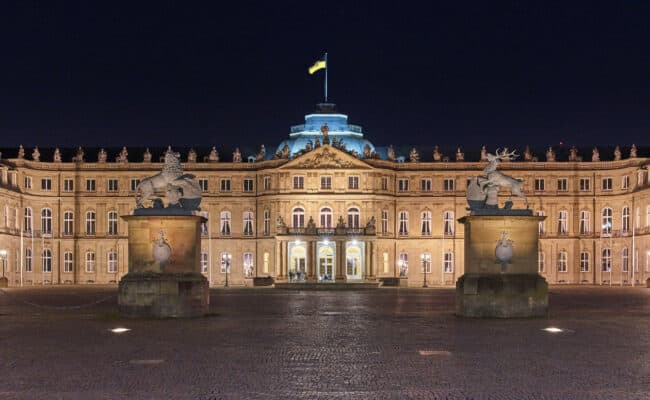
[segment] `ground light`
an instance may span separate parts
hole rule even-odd
[[[116,328],[111,329],[111,332],[120,334],[121,333],[127,332],[131,330],[128,328],[122,327],[118,327]]]
[[[564,330],[556,327],[548,327],[541,330],[552,333],[559,333],[564,332]]]

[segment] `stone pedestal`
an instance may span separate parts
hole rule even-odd
[[[8,286],[8,278],[4,277],[0,277],[0,288],[7,288]]]
[[[200,272],[200,225],[204,218],[192,215],[135,215],[121,217],[128,222],[129,240],[129,272],[119,281],[118,302],[120,311],[124,316],[165,318],[172,317],[198,317],[207,314],[209,306],[209,286],[207,280]]]
[[[537,273],[538,241],[538,224],[544,217],[528,215],[508,215],[507,210],[495,210],[493,215],[472,215],[461,218],[459,222],[464,224],[465,236],[465,274],[459,278],[456,284],[456,315],[471,317],[512,318],[545,316],[548,309],[548,286],[545,279]],[[504,231],[512,242],[512,257],[506,262],[497,261],[497,245]],[[501,248],[499,255],[503,259]]]

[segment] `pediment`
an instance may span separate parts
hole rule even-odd
[[[324,145],[315,149],[292,160],[280,168],[303,169],[370,169],[371,167],[361,160],[347,153],[329,145]]]

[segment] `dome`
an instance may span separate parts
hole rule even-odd
[[[345,150],[359,154],[363,154],[365,146],[369,147],[371,152],[375,151],[374,145],[363,137],[362,126],[349,124],[347,115],[336,112],[334,104],[328,103],[321,103],[317,105],[317,111],[313,113],[305,115],[305,123],[300,125],[295,125],[290,128],[289,138],[281,142],[277,148],[276,153],[281,152],[285,145],[289,147],[289,153],[291,158],[301,153],[308,145],[309,141],[313,147],[317,139],[323,145],[324,136],[322,130],[326,125],[330,144],[335,141],[344,146]]]

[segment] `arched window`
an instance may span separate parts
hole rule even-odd
[[[360,212],[358,208],[354,207],[348,209],[348,214],[347,212],[348,220],[348,228],[355,229],[359,229],[360,225]]]
[[[220,215],[221,219],[220,220],[220,231],[221,235],[225,236],[229,236],[231,233],[231,213],[228,211],[222,211]]]
[[[612,233],[613,223],[613,210],[610,208],[605,208],[602,210],[601,229],[601,233],[604,234],[610,234]]]
[[[590,253],[586,251],[582,251],[580,254],[580,272],[589,272],[590,266]]]
[[[543,219],[538,222],[538,233],[541,235],[545,234],[546,231],[545,226],[545,219]],[[546,215],[544,211],[537,211],[536,214],[538,216],[544,216]]]
[[[243,215],[244,228],[243,233],[246,236],[252,236],[253,234],[253,220],[254,222],[253,216],[253,212],[251,211],[245,211]]]
[[[590,219],[590,212],[586,210],[582,210],[581,209],[580,214],[579,233],[582,235],[589,234],[590,232],[590,228],[591,224]]]
[[[25,232],[32,232],[33,228],[32,213],[32,209],[28,207],[24,209],[24,228],[23,228]]]
[[[115,211],[110,211],[108,214],[108,235],[115,236],[113,235],[118,235],[118,213]]]
[[[329,207],[325,207],[321,208],[319,213],[320,225],[321,228],[332,228],[333,222],[333,216],[332,209]]]
[[[86,235],[95,235],[96,229],[96,215],[94,211],[89,211],[87,212],[86,213],[86,232],[85,230]]]
[[[443,221],[444,225],[443,227],[444,231],[444,235],[449,236],[454,235],[455,229],[454,211],[445,211],[443,215]]]
[[[64,271],[65,273],[69,273],[73,272],[73,253],[71,252],[65,252],[64,255]]]
[[[270,222],[271,218],[269,209],[265,209],[263,213],[263,221],[264,225],[263,226],[263,234],[266,236],[270,235]]]
[[[622,212],[622,231],[624,232],[628,232],[630,228],[630,211],[629,207],[625,206],[627,207],[623,207]]]
[[[560,211],[559,210],[558,217],[558,231],[557,229],[558,234],[566,234],[568,231],[567,224],[568,216],[568,212],[564,210]]]
[[[26,248],[25,253],[25,271],[27,272],[31,272],[32,270],[32,252],[31,248]]]
[[[253,253],[249,252],[245,252],[243,255],[243,272],[245,277],[249,277],[249,278],[254,276],[254,260]]]
[[[601,270],[604,272],[611,272],[611,249],[609,248],[603,248],[601,252]]]
[[[96,259],[95,256],[95,252],[89,251],[85,253],[85,269],[87,273],[93,273],[95,270],[95,263]]]
[[[46,248],[42,250],[42,271],[45,272],[52,272],[52,253],[50,249]]]
[[[63,227],[64,229],[63,234],[67,236],[69,236],[73,235],[74,231],[74,213],[71,211],[66,211],[64,214],[64,222]]]
[[[47,235],[51,235],[52,233],[52,210],[48,208],[43,208],[41,211],[41,228],[42,234]]]
[[[421,213],[421,234],[425,236],[430,236],[431,234],[431,212],[426,210]]]
[[[399,235],[404,236],[408,235],[408,212],[406,211],[400,211],[399,216]]]
[[[558,262],[557,264],[558,272],[567,272],[567,267],[568,255],[566,251],[560,251],[558,255]]]
[[[305,213],[304,208],[301,207],[297,207],[293,209],[292,214],[292,227],[295,228],[303,228],[305,225]]]
[[[107,272],[110,273],[117,273],[118,271],[118,253],[114,250],[110,250],[108,253],[108,261]]]
[[[625,247],[621,250],[621,264],[622,272],[628,272],[629,270],[629,254],[628,249],[629,248]]]
[[[421,272],[424,273],[431,273],[431,254],[427,252],[426,253],[422,253],[420,258],[421,260],[421,268],[422,268]]]

